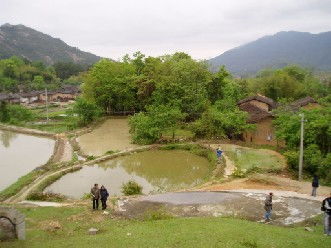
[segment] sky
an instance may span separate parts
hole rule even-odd
[[[118,59],[125,55],[140,51],[148,56],[158,56],[179,51],[188,52],[194,59],[208,59],[219,55],[228,50],[267,35],[271,35],[281,31],[299,31],[317,33],[331,31],[331,0],[325,0],[168,0],[0,0],[0,25],[5,23],[16,24],[22,24],[65,41],[67,44],[103,57]]]

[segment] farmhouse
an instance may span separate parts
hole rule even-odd
[[[256,125],[255,130],[244,132],[243,137],[244,141],[250,143],[261,144],[278,145],[276,138],[274,129],[272,123],[274,116],[271,111],[277,107],[277,103],[270,98],[260,95],[255,95],[257,96],[252,96],[244,99],[238,102],[238,105],[241,110],[248,112],[249,115],[248,122]]]

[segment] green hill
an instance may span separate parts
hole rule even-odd
[[[59,62],[71,62],[83,64],[92,64],[101,59],[100,57],[90,53],[82,51],[75,47],[71,47],[61,40],[50,36],[23,25],[17,25],[5,24],[0,27],[0,59],[7,58],[15,55],[21,57],[25,58],[31,61],[41,61],[49,65]]]

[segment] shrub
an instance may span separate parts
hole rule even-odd
[[[144,220],[151,220],[149,221],[162,220],[169,219],[173,218],[173,215],[167,212],[163,209],[157,209],[159,210],[146,211],[144,215]]]
[[[40,201],[53,201],[60,202],[66,199],[67,198],[63,195],[55,193],[49,192],[44,192],[46,193],[40,192],[32,192],[32,193],[28,195],[27,199],[29,200]]]
[[[128,196],[129,195],[135,195],[142,194],[142,186],[139,185],[139,184],[132,180],[131,180],[126,183],[122,185],[122,189],[121,191],[124,195]]]

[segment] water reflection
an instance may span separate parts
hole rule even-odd
[[[45,190],[63,194],[75,198],[80,198],[84,193],[89,192],[91,186],[95,183],[104,184],[108,189],[111,195],[121,195],[121,185],[131,179],[136,181],[143,186],[143,193],[170,191],[193,186],[200,183],[210,175],[212,169],[207,159],[197,156],[186,151],[160,151],[156,150],[137,153],[129,156],[121,157],[92,166],[87,166],[79,171],[66,175],[50,186]]]
[[[13,132],[5,131],[0,131],[0,141],[1,141],[3,146],[7,148],[10,146],[11,141],[15,139],[17,136],[17,134]]]
[[[8,186],[13,183],[20,177],[26,174],[35,168],[46,163],[52,154],[54,146],[55,141],[50,139],[20,134],[8,131],[0,131],[0,190],[2,190]]]

